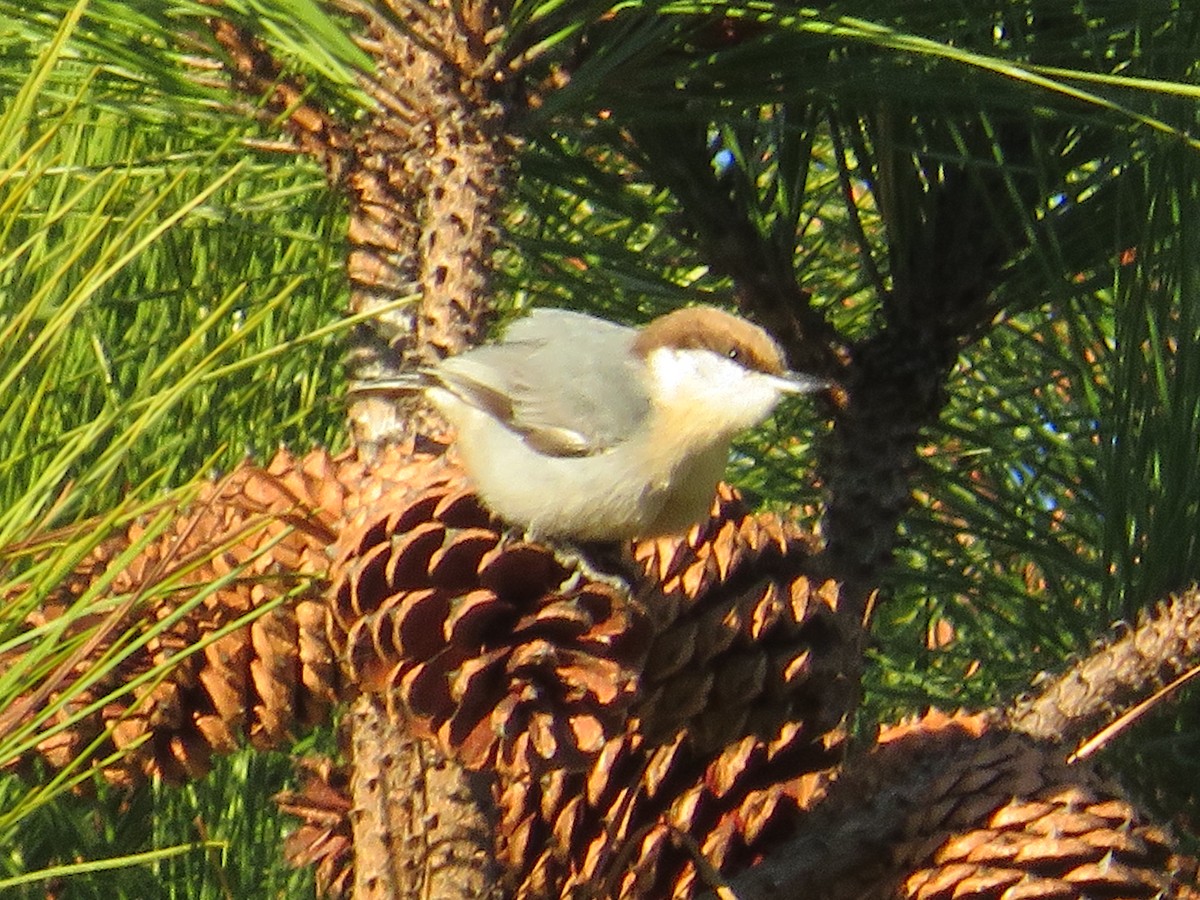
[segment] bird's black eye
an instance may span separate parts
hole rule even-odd
[[[742,357],[742,353],[740,349],[736,347],[732,347],[727,352],[727,356],[731,361],[740,362]]]

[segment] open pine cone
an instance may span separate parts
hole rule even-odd
[[[319,449],[299,458],[282,449],[266,468],[245,462],[224,478],[203,486],[194,502],[171,521],[165,531],[120,566],[120,556],[145,536],[147,524],[141,521],[106,539],[30,620],[30,626],[50,625],[65,614],[92,581],[111,573],[108,596],[127,599],[108,615],[88,611],[74,618],[63,640],[90,638],[89,651],[60,675],[60,684],[73,681],[121,635],[131,632],[154,632],[124,656],[114,673],[79,692],[42,727],[45,732],[158,666],[168,666],[165,676],[113,697],[100,708],[39,741],[37,751],[54,767],[64,766],[99,736],[108,734],[95,751],[100,756],[121,749],[130,751],[107,766],[104,773],[114,782],[129,783],[151,775],[177,782],[206,773],[212,753],[230,752],[246,737],[258,748],[279,746],[300,730],[327,719],[331,705],[343,695],[340,670],[327,639],[325,583],[329,562],[327,550],[351,510],[408,479],[429,460],[394,450],[370,468],[350,453],[335,457]],[[26,719],[59,696],[53,691],[19,700]],[[235,622],[271,604],[276,607],[239,628]],[[181,655],[202,644],[204,648],[181,659]],[[17,661],[13,652],[0,666]]]
[[[953,900],[965,897],[993,900],[1086,900],[1090,898],[1197,898],[1195,862],[1175,855],[1168,835],[1132,806],[1118,789],[1086,764],[1068,765],[1063,745],[1038,740],[998,725],[994,715],[933,714],[883,730],[871,750],[849,762],[801,830],[775,851],[766,865],[733,881],[735,893],[759,898],[819,896],[828,900]]]
[[[622,726],[651,636],[644,608],[608,584],[583,578],[569,582],[570,573],[551,548],[510,537],[463,484],[461,472],[444,467],[416,485],[405,495],[362,510],[340,536],[333,568],[333,639],[352,683],[361,691],[386,694],[396,713],[473,769],[491,766],[543,769],[585,765]]]

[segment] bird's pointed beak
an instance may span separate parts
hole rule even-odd
[[[780,389],[789,393],[810,393],[831,388],[835,384],[827,379],[811,375],[789,371],[781,375],[778,379]]]

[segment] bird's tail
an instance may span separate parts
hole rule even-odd
[[[374,395],[393,396],[419,393],[434,383],[425,369],[392,376],[367,379],[351,383],[347,390],[347,395]]]

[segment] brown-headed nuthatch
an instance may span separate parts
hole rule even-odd
[[[466,351],[420,373],[429,399],[457,430],[457,445],[465,467],[487,506],[503,519],[537,537],[585,541],[608,541],[680,533],[708,514],[735,435],[764,421],[785,393],[811,392],[828,386],[824,380],[787,371],[779,346],[759,327],[714,307],[679,308],[638,330],[574,311],[540,308],[510,325],[502,340]],[[394,389],[398,381],[363,385],[366,391]]]

